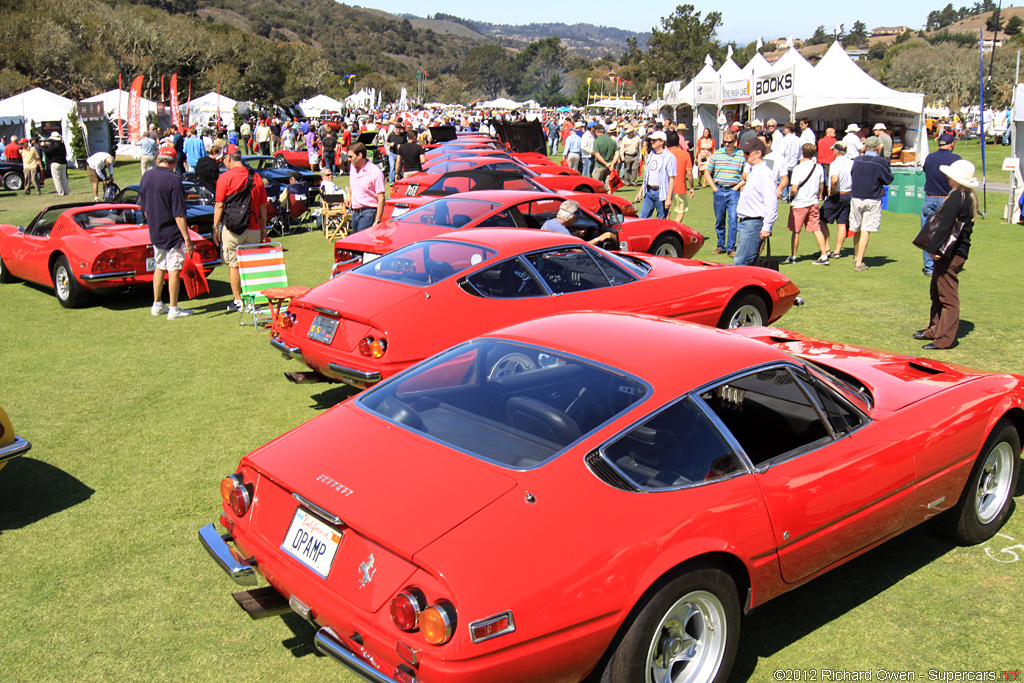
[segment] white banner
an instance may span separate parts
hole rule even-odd
[[[663,98],[666,105],[677,106],[680,102],[680,91],[682,88],[682,81],[665,82],[663,93]]]
[[[791,68],[770,73],[754,78],[752,90],[752,98],[755,103],[792,97],[794,82],[794,69]]]
[[[750,100],[750,84],[748,80],[723,82],[722,87],[721,104],[735,104],[748,103]]]
[[[695,104],[718,104],[718,81],[708,81],[695,83]]]

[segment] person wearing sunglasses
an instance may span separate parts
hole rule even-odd
[[[737,206],[738,222],[734,265],[752,265],[757,257],[763,241],[771,236],[772,227],[778,215],[778,201],[776,175],[764,163],[765,145],[760,139],[754,138],[745,144],[742,151],[750,168],[742,188]]]

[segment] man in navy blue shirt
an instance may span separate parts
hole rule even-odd
[[[178,156],[173,147],[165,146],[158,151],[157,164],[143,175],[140,184],[139,203],[145,215],[151,240],[154,247],[155,266],[153,276],[154,302],[150,311],[154,317],[166,314],[168,320],[191,316],[195,311],[178,307],[181,271],[186,259],[194,250],[185,220],[186,208],[182,180],[173,172]],[[162,292],[165,272],[168,274],[170,308],[162,302]]]
[[[881,157],[882,143],[879,138],[872,136],[865,141],[864,154],[854,159],[851,173],[852,179],[850,221],[850,232],[854,233],[855,260],[854,271],[865,271],[870,267],[863,262],[870,234],[879,230],[881,219],[881,202],[886,186],[892,183],[893,179],[888,160]]]
[[[925,180],[925,190],[926,196],[923,206],[921,220],[922,228],[928,217],[937,211],[951,190],[947,176],[940,171],[940,166],[948,166],[962,158],[958,155],[954,154],[955,136],[952,132],[944,132],[938,138],[938,151],[928,154],[923,165]],[[931,277],[933,268],[933,260],[927,250],[922,250],[923,258],[923,274]]]

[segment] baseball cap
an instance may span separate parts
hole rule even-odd
[[[869,150],[873,150],[881,144],[881,139],[873,135],[868,137],[865,141],[865,148]]]
[[[759,138],[753,137],[743,145],[742,150],[743,154],[748,154],[754,151],[759,151],[762,155],[766,153],[766,146]]]
[[[28,142],[28,139],[23,137],[23,138],[20,139],[19,143],[23,144]]]
[[[831,149],[838,150],[842,152],[846,152],[847,148],[846,144],[841,141],[838,141],[832,145]]]
[[[177,154],[175,148],[172,146],[163,146],[158,151],[158,157],[164,157],[172,159],[177,160]]]
[[[653,140],[659,139],[663,141],[667,141],[667,137],[665,133],[661,131],[654,131],[648,135],[648,139]]]
[[[938,137],[937,141],[939,145],[947,145],[955,142],[956,138],[954,134],[950,132],[944,132]]]
[[[228,144],[224,151],[225,154],[232,155],[236,154],[240,151],[237,145],[232,144]]]

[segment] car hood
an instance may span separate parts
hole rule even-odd
[[[352,529],[410,561],[415,553],[470,517],[516,486],[515,479],[491,466],[362,410],[352,399],[276,439],[247,456],[245,461],[288,491],[296,493],[341,518]]]
[[[306,294],[292,300],[291,305],[314,309],[320,308],[338,312],[345,318],[371,324],[374,318],[397,305],[415,297],[423,298],[423,288],[360,275],[349,272],[344,273],[312,290]]]
[[[380,254],[388,253],[411,243],[451,231],[451,228],[411,223],[401,223],[389,220],[378,225],[355,233],[335,243],[341,248]]]

